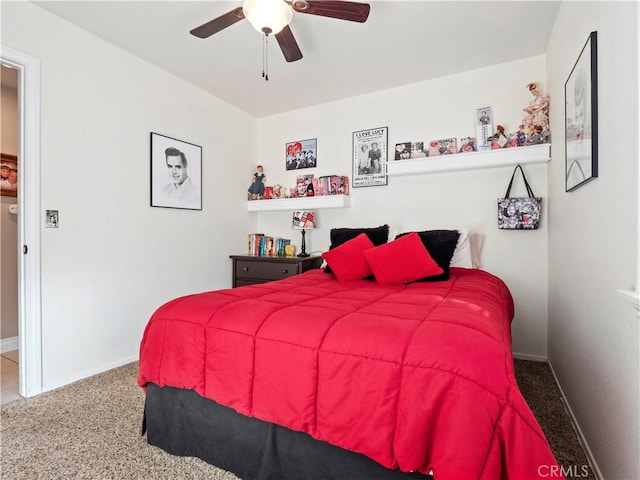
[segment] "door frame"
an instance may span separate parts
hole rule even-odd
[[[18,121],[19,125],[18,154],[19,169],[18,222],[18,324],[19,346],[19,394],[24,397],[30,397],[42,393],[43,388],[42,355],[41,265],[41,225],[40,170],[41,166],[40,149],[40,59],[1,44],[0,57],[3,64],[18,69]]]

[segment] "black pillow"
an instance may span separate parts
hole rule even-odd
[[[379,246],[387,243],[389,232],[389,225],[383,225],[378,227],[364,228],[334,228],[330,230],[331,249],[336,247],[356,237],[362,233],[366,234],[374,245],[375,246]]]
[[[445,281],[449,279],[450,275],[450,263],[456,247],[460,233],[456,230],[431,230],[427,231],[417,232],[430,255],[443,270],[442,274],[422,279],[419,281]],[[412,232],[405,232],[396,236],[396,239],[407,234]]]
[[[330,250],[356,237],[364,232],[375,246],[379,246],[387,243],[389,232],[389,225],[386,224],[378,227],[360,228],[334,228],[330,230],[330,241],[331,239]],[[327,273],[333,273],[327,264],[324,271]]]

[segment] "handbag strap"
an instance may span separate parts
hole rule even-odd
[[[510,193],[515,175],[519,168],[522,175],[525,185],[529,197],[535,197],[535,196],[526,178],[526,176],[520,164],[518,164],[514,169],[514,170],[505,195],[505,199],[510,197]]]

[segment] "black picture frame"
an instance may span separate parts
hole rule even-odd
[[[597,31],[592,31],[589,36],[565,84],[565,192],[571,192],[598,177],[598,127],[597,62]]]
[[[150,207],[172,208],[194,210],[202,210],[202,147],[194,144],[156,133],[150,132],[150,179],[151,183],[150,194]]]
[[[352,143],[353,162],[352,163],[352,184],[354,188],[374,186],[383,186],[388,184],[387,166],[388,158],[388,127],[379,127],[371,129],[353,132]]]

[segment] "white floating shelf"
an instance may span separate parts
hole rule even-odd
[[[389,161],[387,165],[388,176],[395,176],[410,175],[489,168],[508,166],[514,166],[518,164],[526,164],[545,163],[550,160],[550,143],[545,144],[481,151],[405,160]]]
[[[344,208],[350,206],[350,196],[346,195],[327,195],[323,196],[319,196],[295,198],[281,199],[255,200],[247,202],[249,212],[254,211],[264,211],[287,210],[293,211],[300,210],[310,210],[332,208]]]

